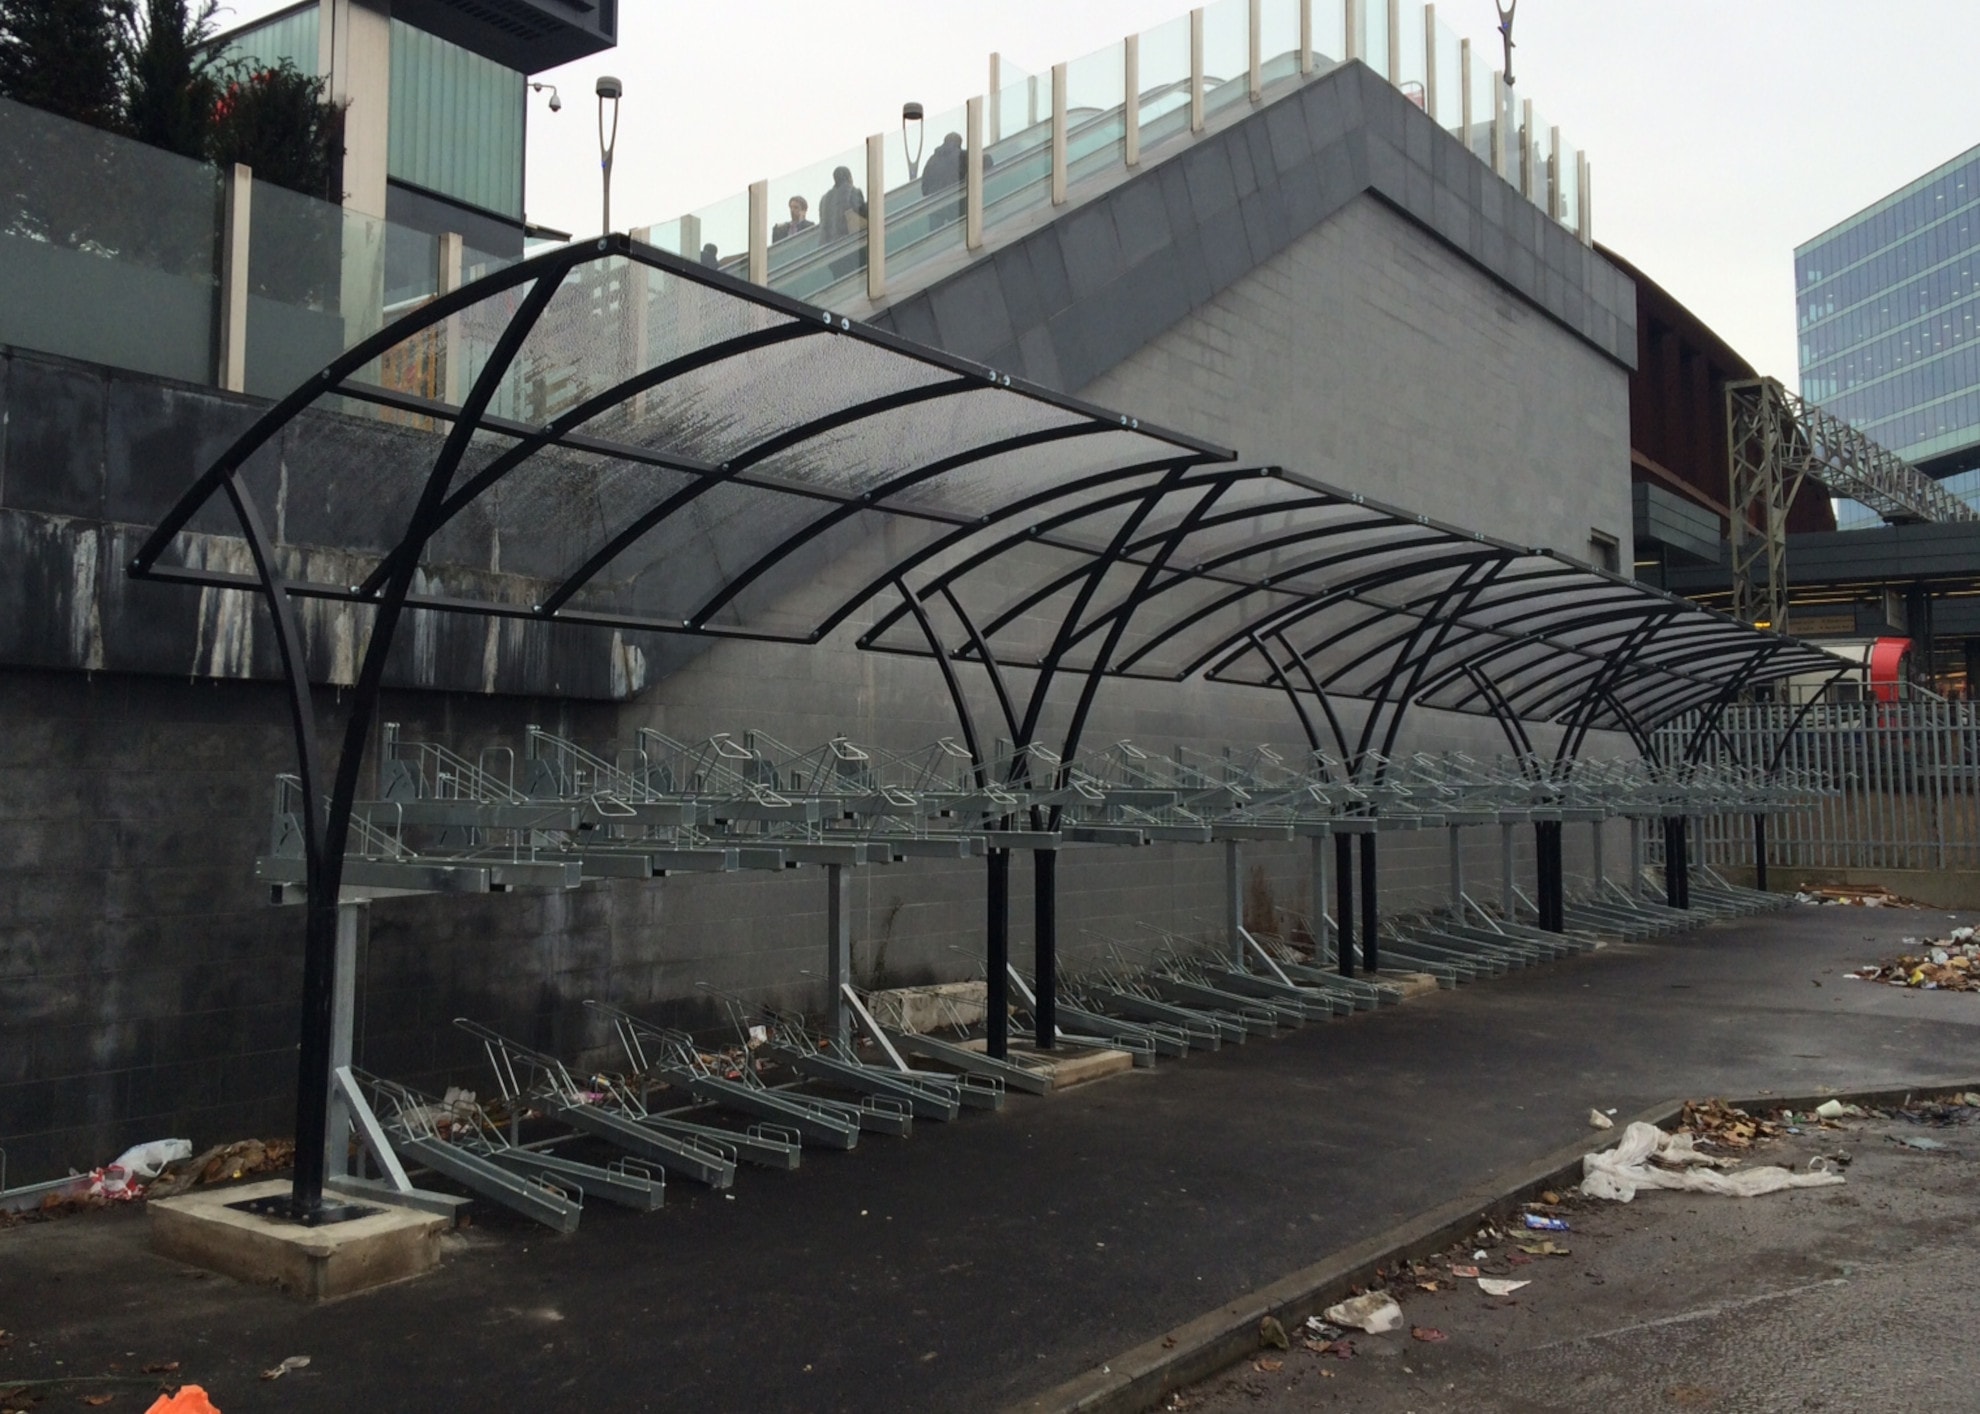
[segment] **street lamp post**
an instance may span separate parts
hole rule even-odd
[[[617,77],[601,76],[596,83],[595,90],[599,103],[598,118],[603,190],[602,231],[607,234],[611,233],[610,200],[610,189],[619,113],[619,104],[623,91],[623,85]],[[605,118],[605,111],[608,100],[611,105],[611,124],[608,138]]]
[[[918,177],[924,139],[923,124],[924,114],[923,105],[918,102],[910,101],[903,104],[902,119],[903,149],[905,154],[909,140],[909,125],[913,124],[913,151],[907,158],[910,182]]]

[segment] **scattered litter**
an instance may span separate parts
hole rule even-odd
[[[1481,1248],[1472,1252],[1472,1260],[1475,1262],[1481,1262],[1489,1259],[1489,1254],[1486,1250]]]
[[[1450,1268],[1452,1276],[1459,1279],[1473,1279],[1479,1276],[1479,1267],[1471,1265],[1455,1265]]]
[[[1591,1108],[1588,1114],[1588,1123],[1590,1127],[1599,1130],[1605,1130],[1613,1128],[1613,1120],[1600,1110]]]
[[[1893,1136],[1893,1141],[1901,1146],[1921,1151],[1932,1152],[1949,1150],[1949,1146],[1944,1142],[1925,1136],[1908,1136]]]
[[[1763,1166],[1731,1173],[1709,1171],[1700,1167],[1721,1162],[1695,1152],[1690,1134],[1668,1134],[1645,1122],[1630,1123],[1615,1149],[1584,1155],[1584,1179],[1580,1190],[1585,1196],[1629,1202],[1640,1189],[1666,1188],[1730,1196],[1751,1197],[1792,1187],[1826,1186],[1845,1182],[1841,1174],[1825,1171],[1798,1173],[1776,1166]]]
[[[226,1182],[288,1167],[293,1162],[294,1144],[286,1139],[272,1140],[247,1139],[214,1146],[196,1156],[175,1162],[147,1187],[147,1196],[154,1199],[173,1196],[199,1186]]]
[[[1381,1333],[1398,1328],[1402,1323],[1402,1310],[1392,1297],[1382,1292],[1371,1292],[1327,1308],[1322,1314],[1328,1322],[1373,1333]]]
[[[1252,1368],[1256,1371],[1263,1373],[1276,1373],[1282,1370],[1284,1361],[1276,1359],[1261,1358],[1253,1362]]]
[[[1823,1103],[1816,1108],[1815,1113],[1820,1118],[1838,1118],[1843,1116],[1845,1112],[1845,1107],[1843,1103],[1837,1100],[1831,1099]]]
[[[1338,1359],[1352,1359],[1356,1354],[1352,1340],[1345,1339],[1335,1339],[1327,1341],[1307,1340],[1302,1342],[1305,1348],[1316,1355],[1329,1356]]]
[[[1542,1193],[1541,1202],[1548,1206],[1558,1206],[1561,1202],[1561,1196],[1556,1192],[1550,1190]]]
[[[1479,1277],[1478,1282],[1479,1289],[1488,1296],[1499,1297],[1507,1296],[1531,1283],[1527,1280],[1514,1280],[1484,1277]]]
[[[1325,1341],[1335,1340],[1345,1334],[1344,1328],[1329,1323],[1318,1316],[1309,1316],[1302,1327],[1306,1333]]]
[[[1687,1102],[1682,1110],[1677,1128],[1679,1133],[1688,1135],[1697,1141],[1728,1149],[1747,1149],[1756,1142],[1777,1137],[1781,1133],[1782,1125],[1756,1117],[1719,1099],[1700,1102]],[[1699,1158],[1690,1162],[1716,1162]]]
[[[1432,1343],[1447,1341],[1447,1335],[1440,1329],[1434,1327],[1414,1326],[1410,1329],[1412,1337],[1419,1342]]]
[[[1534,1213],[1526,1213],[1524,1217],[1524,1226],[1531,1231],[1564,1232],[1571,1230],[1568,1222],[1564,1219],[1549,1217]]]
[[[1259,1337],[1261,1344],[1280,1350],[1290,1349],[1290,1340],[1281,1322],[1275,1316],[1267,1315],[1259,1322]]]
[[[1874,907],[1919,908],[1920,904],[1881,885],[1841,886],[1819,886],[1804,884],[1795,896],[1797,902],[1806,904]]]
[[[260,1378],[265,1381],[278,1379],[289,1373],[306,1368],[312,1362],[309,1356],[292,1356],[286,1358],[278,1365],[262,1372]]]
[[[1520,1251],[1531,1256],[1571,1256],[1571,1250],[1557,1245],[1549,1238],[1536,1245],[1520,1244]]]
[[[1862,981],[1875,982],[1912,989],[1980,992],[1980,946],[1970,928],[1960,928],[1944,940],[1924,940],[1909,936],[1899,942],[1903,952],[1897,957],[1856,969],[1851,975]]]

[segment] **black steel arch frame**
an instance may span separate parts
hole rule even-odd
[[[936,657],[981,778],[986,758],[954,664],[974,659],[988,674],[1015,744],[1032,746],[1053,681],[1076,672],[1082,681],[1061,758],[1069,761],[1106,677],[1187,678],[1227,653],[1217,671],[1274,641],[1289,655],[1347,756],[1366,753],[1385,709],[1390,745],[1407,702],[1420,700],[1435,655],[1515,639],[1571,658],[1595,656],[1560,634],[1523,633],[1466,614],[1523,557],[1565,589],[1671,605],[1677,602],[1570,561],[1413,516],[1274,467],[1212,467],[1235,453],[1050,391],[787,298],[618,235],[535,256],[442,296],[358,343],[264,413],[188,488],[127,566],[131,578],[258,593],[268,607],[287,691],[302,785],[306,891],[294,1213],[306,1219],[322,1210],[336,919],[351,812],[398,622],[412,609],[673,634],[814,645],[890,589],[902,600],[857,640],[863,648]],[[331,584],[290,576],[243,475],[251,457],[321,399],[333,397],[421,414],[447,426],[401,532],[357,585]],[[693,479],[644,506],[531,605],[415,588],[435,535],[466,507],[552,446]],[[583,266],[610,260],[656,272],[686,289],[751,307],[767,322],[663,358],[535,424],[493,411],[498,391],[554,300]],[[847,400],[832,410],[777,426],[719,460],[587,431],[601,414],[664,392],[679,379],[822,336],[889,356],[931,380]],[[818,516],[764,548],[681,616],[574,604],[574,597],[644,537],[720,487],[743,487],[819,505]],[[709,620],[798,549],[866,510],[937,527],[932,540],[900,556],[802,632]],[[866,420],[988,395],[1061,419],[1044,429],[1011,414],[1004,430],[918,465],[875,468],[870,484],[850,486],[761,469],[782,452]],[[1031,544],[1073,555],[1078,564],[1058,582],[1075,593],[1044,660],[1021,712],[997,660],[996,625],[979,625],[961,591],[969,574]],[[515,298],[459,407],[362,381],[363,370],[395,347],[497,297]],[[1136,672],[1147,645],[1122,653],[1125,636],[1171,589],[1204,582],[1229,587],[1222,608],[1262,593],[1291,598],[1176,674]],[[1343,685],[1295,643],[1291,629],[1338,605],[1400,622],[1393,660],[1368,699],[1359,746],[1351,754],[1332,701]],[[371,611],[371,622],[328,790],[295,600],[312,596]],[[964,468],[1050,446],[1091,448],[1074,471],[987,512],[893,497]],[[251,575],[168,559],[181,535],[216,494],[225,496],[255,564]],[[1325,509],[1356,523],[1266,531],[1201,562],[1184,554],[1193,534]],[[1259,576],[1238,569],[1247,558],[1361,531],[1370,543]],[[1429,551],[1457,577],[1428,591],[1429,606],[1383,602],[1373,591],[1422,576]],[[1468,676],[1510,734],[1525,740],[1517,699],[1476,670]],[[1298,588],[1307,575],[1400,554],[1414,563],[1365,571],[1359,583]],[[1254,480],[1284,489],[1278,500],[1212,514],[1235,485]],[[1685,682],[1685,701],[1713,681],[1662,661],[1635,666],[1647,678]],[[966,629],[966,644],[945,644],[926,610],[938,598]],[[1067,532],[1103,508],[1124,518],[1104,542]],[[1112,571],[1127,570],[1134,583],[1118,600],[1088,614]],[[1799,667],[1828,657],[1781,639],[1776,655]],[[921,637],[918,649],[881,641],[905,616]],[[484,464],[467,465],[483,434],[506,441]],[[1300,691],[1269,652],[1265,685]],[[1101,640],[1091,663],[1073,669],[1067,655],[1090,638]],[[921,586],[913,578],[954,552],[964,558]],[[1153,521],[1174,496],[1186,497],[1176,524]],[[1751,651],[1754,631],[1717,619]],[[1182,631],[1175,622],[1157,622],[1157,636]],[[964,554],[975,536],[993,542]]]

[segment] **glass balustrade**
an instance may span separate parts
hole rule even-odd
[[[1250,91],[1249,70],[1249,0],[1217,0],[1205,8],[1203,14],[1203,66],[1204,110],[1207,115],[1214,115],[1231,106],[1248,101]]]
[[[1067,164],[1069,185],[1074,185],[1110,169],[1119,169],[1124,161],[1125,121],[1125,45],[1117,44],[1072,61],[1066,67]]]
[[[215,373],[215,305],[222,181],[217,169],[0,98],[0,342],[188,381],[209,382]]]
[[[1299,78],[1300,0],[1261,0],[1259,13],[1260,31],[1258,50],[1261,58],[1261,84],[1268,92],[1280,83]]]
[[[1429,108],[1427,36],[1423,5],[1407,0],[1399,7],[1399,27],[1395,37],[1395,69],[1397,86],[1404,95],[1427,112]]]
[[[863,280],[866,262],[865,197],[866,152],[863,145],[842,151],[767,182],[768,214],[767,281],[770,287],[799,299],[814,300],[825,290],[856,277]]]
[[[1354,14],[1360,46],[1360,56],[1378,76],[1387,78],[1390,72],[1390,54],[1388,20],[1388,8],[1386,0],[1346,0]]]
[[[1185,14],[1141,34],[1139,47],[1138,112],[1140,143],[1144,157],[1153,149],[1189,131],[1190,83],[1191,69],[1189,16]]]
[[[1436,78],[1433,116],[1443,128],[1461,137],[1466,124],[1464,72],[1465,51],[1460,37],[1439,18],[1435,24],[1431,53]]]
[[[886,177],[885,218],[886,264],[889,281],[927,262],[963,250],[966,230],[967,108],[959,107],[926,116],[917,134],[911,130],[905,139],[899,129],[888,135],[883,147]]]

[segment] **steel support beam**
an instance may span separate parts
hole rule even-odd
[[[1010,854],[1009,849],[994,847],[988,851],[986,867],[987,885],[986,916],[987,933],[986,1051],[993,1059],[1004,1060],[1008,1055],[1010,931]]]
[[[1035,940],[1034,951],[1035,992],[1033,1009],[1035,1021],[1034,1043],[1039,1051],[1054,1049],[1056,1033],[1056,891],[1058,851],[1049,849],[1033,850],[1035,892],[1034,905]]]

